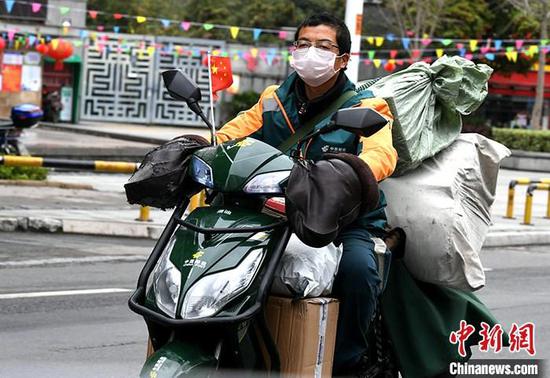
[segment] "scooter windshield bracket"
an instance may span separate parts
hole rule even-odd
[[[176,219],[176,222],[180,225],[194,231],[205,234],[221,233],[246,233],[266,231],[271,230],[275,228],[283,226],[287,224],[287,220],[283,220],[264,226],[253,227],[233,228],[204,228],[193,224],[184,220]]]

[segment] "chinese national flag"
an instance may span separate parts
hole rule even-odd
[[[212,88],[211,90],[215,100],[218,98],[216,92],[230,87],[233,82],[230,57],[210,56],[210,62],[211,66],[210,67],[211,72]]]

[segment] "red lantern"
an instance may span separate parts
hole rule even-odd
[[[389,72],[391,72],[395,70],[396,66],[394,62],[390,61],[389,61],[384,65],[384,69]]]
[[[0,51],[3,51],[6,45],[6,43],[4,39],[5,38],[0,38]]]
[[[38,44],[35,49],[36,49],[36,51],[43,55],[47,55],[49,49],[48,45],[44,44],[40,43],[42,44]]]
[[[54,68],[57,72],[63,69],[63,60],[69,58],[73,53],[73,47],[71,43],[62,39],[55,39],[50,42],[49,47],[47,54],[56,61]]]

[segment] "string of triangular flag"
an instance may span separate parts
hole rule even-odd
[[[353,55],[368,64],[373,63],[377,66],[389,61],[397,62],[397,66],[402,61],[408,63],[423,60],[433,60],[444,55],[459,55],[467,59],[485,59],[491,61],[502,55],[512,62],[517,62],[519,57],[533,58],[539,51],[539,45],[523,45],[519,50],[511,45],[500,51],[481,50],[476,53],[468,51],[464,48],[435,48],[418,49],[410,51],[402,49],[391,49],[365,50]],[[142,58],[158,53],[162,55],[172,54],[178,56],[185,56],[200,57],[207,51],[203,48],[190,46],[174,43],[156,43],[152,40],[128,40],[122,37],[113,38],[107,34],[102,34],[92,31],[84,31],[80,34],[84,39],[70,39],[71,43],[76,47],[84,46],[93,50],[101,52],[113,50],[114,51],[135,54]],[[231,47],[222,50],[215,50],[214,55],[228,56],[235,60],[242,59],[246,61],[259,58],[270,65],[283,61],[289,61],[291,54],[291,49],[284,48],[268,47],[235,48]],[[2,32],[1,38],[8,41],[7,47],[17,50],[24,48],[32,48],[50,41],[52,37],[48,35],[44,36],[25,33],[26,34],[17,33],[14,29]],[[550,46],[544,46],[545,53],[550,51]],[[115,48],[109,41],[116,41]]]
[[[86,12],[91,19],[97,20],[99,16],[112,18],[116,20],[128,19],[134,20],[139,24],[147,22],[159,22],[164,28],[168,28],[173,25],[178,25],[181,30],[185,32],[189,31],[193,27],[199,27],[207,31],[214,29],[223,29],[228,30],[232,38],[236,39],[241,31],[246,31],[251,32],[254,40],[256,41],[260,38],[261,34],[275,34],[282,40],[286,40],[295,29],[293,28],[277,29],[237,26],[209,23],[153,17],[140,15],[132,15],[121,13],[112,13],[96,10],[92,10],[77,8],[72,8],[64,5],[50,4],[45,4],[29,1],[20,0],[18,4],[25,4],[31,7],[32,13],[38,13],[43,8],[58,9],[61,15],[65,15],[72,11],[77,12]],[[12,12],[15,0],[4,0],[5,6],[8,13]],[[121,31],[120,26],[113,26],[113,31],[117,33]],[[105,27],[102,25],[97,25],[98,31],[104,31]]]
[[[193,27],[198,27],[207,31],[214,29],[223,29],[228,31],[232,39],[237,39],[241,31],[251,32],[254,41],[258,41],[262,34],[275,34],[282,40],[286,40],[294,34],[295,28],[276,29],[240,26],[208,23],[153,17],[145,15],[133,15],[122,13],[113,13],[95,10],[67,7],[69,6],[48,3],[44,4],[32,1],[18,0],[18,4],[27,4],[33,13],[38,13],[44,7],[58,9],[61,15],[65,15],[72,11],[81,12],[86,12],[91,19],[96,20],[101,16],[118,20],[127,19],[134,20],[139,24],[147,22],[158,22],[166,29],[176,24],[182,31],[187,32]],[[404,50],[409,50],[412,43],[420,42],[422,47],[426,47],[434,43],[438,43],[445,47],[465,45],[469,45],[470,51],[475,52],[485,46],[491,44],[495,52],[505,48],[510,44],[520,50],[523,44],[534,44],[545,47],[550,41],[546,39],[535,39],[519,38],[515,39],[505,38],[487,38],[483,39],[467,38],[446,38],[432,37],[425,35],[421,37],[415,37],[413,32],[407,31],[405,36],[399,37],[391,33],[381,36],[361,36],[367,43],[378,48],[387,43],[400,42]],[[8,13],[12,12],[16,0],[4,0],[5,6]],[[114,25],[112,31],[118,34],[121,30],[121,26]],[[102,25],[97,25],[98,31],[103,32],[106,28]]]

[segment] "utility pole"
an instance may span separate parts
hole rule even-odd
[[[347,0],[346,3],[345,22],[351,34],[351,58],[347,66],[346,74],[352,82],[357,83],[358,79],[358,73],[360,61],[360,51],[362,27],[363,7],[364,0]]]
[[[542,121],[544,110],[545,79],[546,53],[543,46],[539,46],[539,52],[537,82],[535,100],[531,116],[531,127],[535,129],[542,129]],[[542,17],[540,29],[541,29],[540,36],[541,40],[546,40],[548,37],[548,31],[547,31],[550,14],[547,1],[542,1]]]

